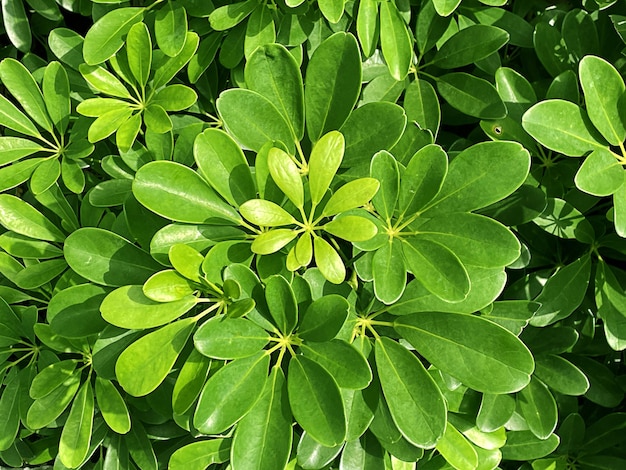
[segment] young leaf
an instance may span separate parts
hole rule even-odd
[[[270,356],[265,350],[249,357],[232,361],[222,368],[206,382],[201,394],[193,419],[194,426],[201,432],[205,434],[218,434],[225,431],[249,412],[260,397],[259,390],[263,390],[266,385]]]
[[[203,323],[194,334],[194,345],[200,353],[208,357],[219,359],[237,359],[247,357],[255,354],[266,346],[270,338],[266,331],[245,318],[226,318],[222,316],[216,316]]]
[[[87,380],[82,386],[76,395],[70,410],[70,412],[62,431],[59,443],[59,457],[61,461],[66,467],[73,468],[79,467],[88,454],[92,435],[94,411],[94,396],[91,381]]]
[[[331,131],[323,136],[317,141],[312,150],[309,161],[309,184],[312,203],[316,205],[321,201],[329,187],[342,161],[345,147],[345,143],[343,135],[339,132],[335,131]]]
[[[146,85],[149,76],[152,59],[152,45],[149,32],[146,25],[141,21],[132,25],[128,32],[126,39],[126,48],[129,66],[132,74],[142,88]]]
[[[272,227],[296,224],[295,218],[281,207],[273,202],[260,199],[253,199],[243,203],[239,209],[244,218],[253,223],[260,226]]]
[[[102,302],[100,309],[103,318],[108,322],[121,328],[138,329],[145,329],[163,325],[177,319],[196,305],[197,301],[195,296],[189,295],[179,300],[170,302],[158,302],[150,299],[144,295],[142,286],[136,285],[125,285],[108,294]]]
[[[528,384],[534,368],[534,362],[531,353],[517,337],[503,328],[482,318],[470,315],[438,312],[422,312],[397,318],[393,327],[416,348],[418,352],[436,367],[453,376],[469,387],[485,393],[509,393],[520,390]]]
[[[182,415],[188,411],[195,402],[201,391],[208,376],[211,365],[211,360],[201,354],[198,350],[194,348],[189,355],[180,369],[172,393],[172,406],[174,413]]]
[[[157,105],[169,112],[181,111],[190,107],[197,101],[197,94],[193,89],[181,84],[173,84],[165,87],[158,91],[150,101],[150,105]]]
[[[375,223],[365,217],[353,215],[342,215],[325,224],[323,228],[327,232],[335,236],[351,242],[361,242],[369,240],[378,233],[378,229]]]
[[[64,242],[65,236],[52,222],[36,209],[26,202],[14,196],[7,194],[2,194],[0,197],[0,223],[7,229],[31,238],[55,242]]]
[[[273,180],[281,190],[290,200],[296,207],[302,209],[304,204],[304,190],[302,181],[302,177],[298,168],[291,157],[285,152],[278,148],[272,148],[269,153],[268,158],[268,167]]]
[[[254,240],[251,247],[253,252],[262,255],[268,255],[276,252],[285,246],[290,242],[298,235],[296,231],[291,229],[275,229],[259,234]]]
[[[229,460],[231,449],[231,443],[230,439],[214,438],[206,440],[202,440],[177,448],[171,456],[168,465],[169,470],[204,470],[213,464],[222,463]]]
[[[342,186],[334,193],[325,205],[322,216],[331,216],[365,205],[375,195],[379,188],[380,184],[375,178],[361,178],[360,179],[352,181]]]
[[[352,35],[340,32],[333,35],[320,44],[313,54],[307,68],[305,90],[305,100],[306,122],[309,138],[314,142],[330,130],[338,130],[346,120],[355,104],[361,91],[361,60],[357,41]]]
[[[0,125],[29,136],[36,137],[40,137],[40,134],[33,122],[12,103],[2,95],[0,95]]]
[[[334,284],[339,284],[344,281],[346,274],[346,268],[340,256],[337,252],[327,241],[320,237],[316,236],[313,240],[315,262],[320,271],[327,280]]]
[[[95,382],[95,393],[98,407],[106,423],[113,431],[119,434],[125,434],[131,429],[131,422],[129,412],[125,402],[117,389],[112,382],[97,375]]]
[[[324,17],[331,23],[338,23],[343,15],[344,7],[346,0],[318,0],[318,5],[321,12]]]
[[[449,16],[454,12],[461,2],[461,0],[432,0],[432,2],[438,15],[443,16]]]
[[[171,302],[180,300],[194,293],[194,287],[190,284],[188,280],[173,270],[166,270],[156,273],[147,280],[143,287],[144,294],[150,299],[159,302]]]
[[[196,322],[195,318],[187,318],[170,324],[148,334],[131,344],[118,358],[115,368],[117,378],[121,386],[130,394],[134,396],[144,396],[156,389],[168,374],[186,343]]]
[[[375,0],[362,0],[359,4],[357,16],[357,22],[356,26],[357,34],[364,55],[369,58],[374,52],[378,43],[379,33],[379,24],[378,20],[379,12],[379,2]]]
[[[284,374],[281,368],[276,366],[272,368],[264,389],[259,400],[237,426],[232,446],[231,461],[233,466],[237,468],[244,467],[253,462],[258,470],[272,470],[286,467],[289,458],[293,438],[291,413],[287,395],[287,386]]]
[[[106,61],[118,52],[124,44],[124,39],[133,25],[138,22],[142,21],[145,9],[141,7],[123,7],[112,10],[99,18],[86,34],[83,46],[83,53],[85,62],[90,65],[96,65]]]
[[[212,11],[209,16],[209,20],[212,28],[217,31],[224,31],[232,28],[244,20],[258,5],[258,0],[245,0],[247,1],[233,3],[221,6]]]
[[[478,454],[471,444],[453,425],[448,422],[441,440],[437,443],[436,448],[446,460],[450,464],[457,470],[473,470],[478,468]]]
[[[345,439],[346,427],[343,404],[337,383],[324,368],[305,356],[295,356],[290,360],[288,372],[288,389],[289,401],[294,417],[304,430],[322,445],[330,447],[338,445]]]

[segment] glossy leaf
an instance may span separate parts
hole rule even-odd
[[[147,26],[141,22],[133,24],[129,30],[126,39],[126,48],[129,68],[135,79],[140,86],[144,87],[147,82],[150,70],[152,59],[152,45],[149,32]]]
[[[72,286],[58,292],[51,300],[48,306],[47,319],[53,332],[62,336],[72,338],[79,338],[98,333],[104,329],[106,325],[101,316],[99,309],[102,301],[110,290],[91,284],[81,284]]]
[[[379,300],[388,305],[392,304],[400,298],[406,286],[407,276],[407,271],[403,268],[404,262],[404,257],[401,243],[396,240],[392,240],[386,243],[374,253],[372,261],[372,272],[374,284],[374,292]]]
[[[296,223],[295,218],[281,207],[273,202],[260,199],[253,199],[243,203],[240,207],[240,213],[249,221],[260,226],[273,227],[278,226],[291,225]]]
[[[327,342],[310,342],[303,345],[302,350],[305,356],[313,360],[331,374],[339,387],[350,389],[362,389],[368,386],[372,379],[372,373],[368,364],[362,354],[349,344],[343,341],[335,339]]]
[[[586,158],[576,174],[574,181],[579,189],[589,194],[596,196],[607,196],[616,192],[624,183],[624,173],[620,164],[613,153],[606,149],[596,149]]]
[[[380,2],[380,41],[383,54],[388,64],[389,70],[393,78],[399,81],[404,80],[408,73],[413,58],[412,39],[406,24],[394,2]]]
[[[187,30],[188,25],[186,11],[183,5],[169,0],[168,3],[158,10],[155,17],[155,35],[158,47],[169,57],[174,57],[180,53],[185,44],[186,36],[180,33]]]
[[[505,31],[494,26],[484,25],[479,24],[470,26],[461,30],[449,38],[439,49],[432,60],[438,66],[445,69],[450,69],[462,67],[478,61],[488,56],[496,51],[507,43],[510,35]]]
[[[80,388],[73,402],[66,422],[63,428],[59,443],[59,456],[62,463],[69,468],[77,468],[88,455],[93,426],[94,410],[94,397],[91,382],[87,381]]]
[[[312,302],[301,316],[298,327],[298,336],[308,341],[322,342],[331,340],[337,335],[347,318],[349,305],[346,300],[341,296],[334,294],[330,294],[319,298]]]
[[[317,205],[322,199],[326,193],[340,165],[343,158],[345,143],[343,135],[339,132],[335,131],[331,131],[320,138],[313,148],[309,161],[309,186],[311,193],[312,203]]]
[[[167,467],[172,470],[203,470],[213,464],[220,463],[227,461],[230,455],[231,447],[231,440],[219,438],[217,439],[200,440],[178,448],[171,456]]]
[[[534,368],[533,358],[526,346],[515,336],[503,328],[479,317],[469,315],[438,312],[422,312],[396,319],[394,328],[406,339],[428,360],[437,367],[455,377],[471,388],[486,393],[509,393],[520,390],[528,384]]]
[[[194,335],[194,345],[199,352],[208,357],[219,359],[235,359],[247,357],[257,353],[266,346],[270,338],[265,330],[245,318],[226,318],[218,316],[210,319],[200,326]]]
[[[138,7],[123,7],[111,11],[100,18],[96,22],[89,30],[85,37],[83,48],[83,53],[86,63],[90,65],[96,65],[105,61],[114,55],[123,46],[124,38],[134,24],[140,22],[143,18],[144,12],[144,8]]]
[[[498,119],[506,116],[506,108],[493,85],[485,80],[475,76],[462,72],[455,72],[441,76],[437,82],[437,88],[441,96],[454,108],[465,114],[482,119]]]
[[[194,287],[182,276],[173,270],[166,270],[154,274],[147,280],[143,287],[143,293],[151,300],[159,302],[172,302],[180,300],[194,293]]]
[[[334,284],[340,284],[345,279],[346,273],[346,268],[341,258],[335,249],[327,241],[320,237],[314,237],[313,241],[315,262],[320,271],[327,280]]]
[[[44,240],[54,242],[61,242],[65,240],[65,236],[52,222],[36,209],[26,202],[14,196],[7,194],[2,194],[0,197],[0,223],[7,229],[28,237],[40,240]]]
[[[478,456],[476,451],[463,435],[451,424],[448,422],[441,440],[437,444],[436,448],[446,460],[449,463],[456,469],[461,470],[470,470],[478,468]]]
[[[380,184],[375,178],[361,178],[360,179],[352,181],[342,186],[336,191],[333,194],[326,204],[323,211],[323,216],[330,216],[356,208],[365,205],[375,195],[379,188]]]
[[[122,397],[117,389],[111,381],[102,378],[98,376],[95,382],[95,393],[98,407],[104,419],[109,427],[115,432],[119,434],[125,434],[131,429],[131,422],[128,409]]]
[[[520,410],[526,421],[532,433],[540,439],[547,439],[556,428],[558,419],[556,401],[544,383],[537,378],[533,377],[528,385],[518,393],[517,399]]]

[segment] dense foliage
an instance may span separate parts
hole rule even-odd
[[[11,467],[53,465],[55,469],[203,469],[478,470],[506,469],[555,470],[626,468],[626,368],[626,170],[626,3],[615,0],[243,0],[2,0],[0,99],[0,464]]]

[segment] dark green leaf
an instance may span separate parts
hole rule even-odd
[[[487,57],[498,50],[508,42],[509,38],[509,34],[498,27],[478,24],[462,29],[448,39],[439,49],[432,60],[438,66],[445,69],[450,69],[462,67],[478,61]]]
[[[169,2],[158,10],[155,17],[155,35],[158,47],[169,57],[174,57],[180,53],[184,47],[186,38],[182,31],[186,32],[188,27],[187,20],[187,14],[183,5],[172,1],[167,1]]]
[[[457,72],[440,76],[437,82],[437,87],[440,94],[452,107],[467,115],[483,119],[498,119],[506,116],[506,108],[497,91],[493,85],[484,79],[462,72]]]

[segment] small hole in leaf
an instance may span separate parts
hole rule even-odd
[[[496,135],[501,135],[502,133],[502,128],[499,126],[494,126],[493,130]]]

